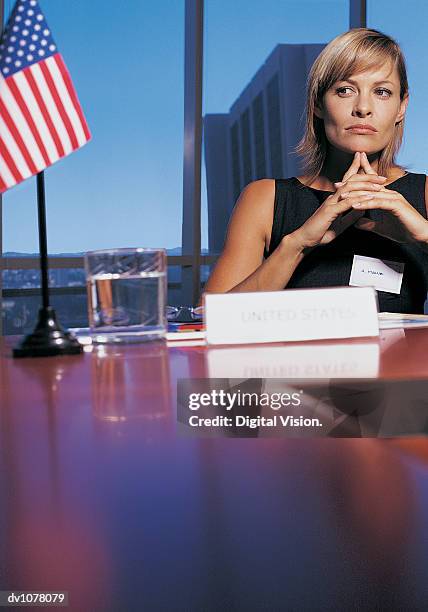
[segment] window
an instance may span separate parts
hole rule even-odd
[[[155,3],[144,0],[106,3],[102,0],[63,2],[43,0],[42,8],[55,40],[70,72],[92,134],[92,141],[81,149],[47,169],[45,173],[49,254],[79,255],[87,250],[124,246],[166,247],[173,256],[181,253],[183,158],[184,26],[184,0],[161,0]],[[10,190],[3,196],[3,254],[21,256],[38,253],[36,179],[32,178]],[[18,296],[8,290],[26,287],[31,290],[38,285],[38,273],[30,283],[28,270],[5,270],[3,274],[5,317],[7,321],[5,333],[17,333],[24,320],[22,305],[27,298]],[[75,312],[74,324],[80,324],[85,310],[83,270],[67,269],[60,272],[66,287],[74,287],[76,272],[81,279],[83,295]],[[180,267],[171,271],[172,297],[176,296],[181,274]],[[6,20],[16,0],[4,0],[4,11]],[[28,297],[28,310],[38,309],[37,297]]]
[[[349,1],[343,0],[313,2],[309,0],[268,0],[263,3],[245,0],[205,0],[203,109],[204,125],[204,162],[205,188],[202,192],[202,246],[209,249],[210,253],[218,253],[222,247],[230,214],[240,192],[248,182],[265,177],[293,176],[298,170],[298,158],[291,151],[300,138],[302,126],[300,119],[305,91],[305,80],[312,63],[325,44],[335,36],[349,28]],[[228,135],[227,139],[218,137],[224,130]]]
[[[184,21],[185,0],[162,0],[154,4],[144,0],[109,3],[108,13],[103,0],[76,0],[71,3],[43,0],[43,8],[57,43],[69,68],[93,135],[91,143],[46,171],[49,253],[74,255],[90,249],[118,246],[164,246],[174,255],[180,255],[182,229]],[[267,0],[263,3],[245,0],[204,0],[204,79],[203,86],[204,154],[202,174],[202,252],[218,253],[222,247],[229,216],[240,191],[247,182],[266,176],[287,176],[297,173],[298,161],[291,152],[300,135],[300,114],[306,76],[313,61],[326,42],[349,27],[349,0],[312,1],[308,0]],[[35,180],[31,179],[7,193],[3,203],[3,251],[11,253],[38,253]],[[180,301],[181,267],[170,267],[170,300]],[[9,302],[6,311],[13,316],[13,283],[17,280],[7,270],[3,276]],[[202,257],[202,278],[203,282],[213,258]],[[13,0],[1,0],[4,4],[6,17],[14,4]],[[67,266],[72,284],[82,268],[74,270]],[[78,287],[68,284],[69,289],[85,291],[83,284]],[[58,274],[62,261],[57,262]]]

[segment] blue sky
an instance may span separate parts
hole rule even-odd
[[[177,247],[181,244],[183,124],[184,20],[184,0],[132,0],[120,1],[90,0],[39,0],[60,50],[70,71],[93,135],[92,142],[46,171],[48,246],[50,252],[72,252],[119,246],[150,246]],[[226,112],[277,43],[311,43],[326,42],[348,28],[348,0],[256,0],[205,0],[204,112]],[[428,171],[428,146],[425,131],[425,102],[428,92],[426,77],[425,25],[428,17],[428,5],[422,0],[400,2],[368,1],[368,24],[394,36],[402,46],[407,58],[411,94],[404,145],[399,160],[416,172]],[[3,251],[37,252],[38,246],[35,189],[35,179],[30,179],[6,193],[3,206]],[[206,200],[203,180],[203,245],[206,245]],[[5,0],[6,16],[15,2]]]

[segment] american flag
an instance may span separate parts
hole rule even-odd
[[[0,194],[29,177],[34,175],[85,144],[91,137],[68,71],[59,52],[37,0],[17,0],[0,41]]]

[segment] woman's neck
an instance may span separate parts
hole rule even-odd
[[[328,152],[327,156],[320,174],[309,186],[318,189],[326,191],[335,191],[334,183],[342,181],[343,176],[348,170],[354,159],[354,154],[347,153],[331,147]],[[377,153],[372,155],[368,155],[368,159],[372,168],[376,173],[378,170],[378,165],[379,157]],[[388,177],[389,181],[395,180],[402,172],[401,168],[397,167],[392,167],[388,173]],[[359,173],[364,175],[364,170],[360,168]],[[304,179],[308,177],[302,177],[302,182],[308,184]]]
[[[354,153],[347,153],[331,147],[329,149],[319,178],[324,177],[332,188],[334,182],[338,182],[341,181],[344,175],[348,170],[354,160]],[[379,157],[377,153],[368,156],[369,163],[373,170],[377,172]],[[361,167],[358,172],[362,174],[365,172]]]

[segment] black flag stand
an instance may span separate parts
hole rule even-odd
[[[42,306],[39,310],[37,323],[33,332],[25,337],[21,344],[13,350],[13,357],[29,357],[80,354],[84,350],[75,337],[61,327],[57,321],[55,310],[49,305],[49,293],[47,245],[44,173],[40,172],[37,177],[38,220],[42,299]]]

